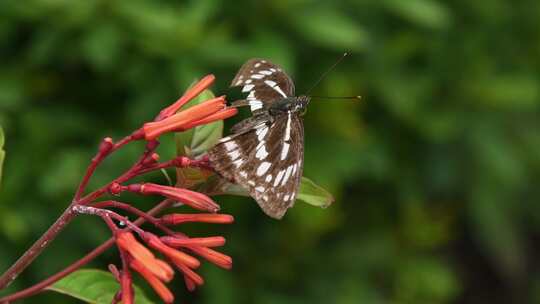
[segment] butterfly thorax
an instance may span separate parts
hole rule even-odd
[[[277,115],[290,112],[294,113],[298,112],[303,113],[308,105],[310,100],[310,96],[300,96],[296,97],[287,97],[272,103],[267,111],[272,115]]]

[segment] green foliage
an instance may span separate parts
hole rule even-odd
[[[363,95],[362,102],[313,100],[305,117],[305,174],[334,195],[336,201],[325,210],[297,203],[280,222],[268,220],[251,199],[225,196],[217,198],[224,212],[235,214],[236,224],[215,231],[228,237],[224,251],[234,256],[235,268],[229,272],[201,268],[206,283],[195,296],[184,293],[181,281],[172,285],[182,301],[202,303],[477,303],[537,303],[540,298],[537,238],[540,230],[540,187],[540,110],[540,2],[533,0],[516,1],[358,0],[330,1],[297,0],[257,1],[100,1],[0,0],[0,121],[9,143],[0,198],[0,269],[5,269],[47,228],[70,200],[83,171],[103,136],[121,137],[155,116],[159,110],[177,99],[193,80],[213,72],[217,78],[212,90],[232,101],[242,96],[227,86],[240,65],[250,57],[264,57],[282,65],[294,79],[300,95],[345,51],[353,51],[312,93],[323,96]],[[5,294],[35,282],[87,252],[109,234],[94,218],[70,227]],[[123,170],[140,150],[131,147],[101,167],[91,185],[102,184]],[[70,299],[43,292],[30,303],[72,303]],[[175,139],[161,137],[160,156],[165,160],[174,155]],[[92,265],[101,269],[115,258],[113,251]],[[224,132],[244,114],[225,122]],[[147,199],[137,207],[146,209],[153,204]]]
[[[110,304],[119,287],[119,283],[115,279],[112,274],[101,270],[85,269],[76,271],[47,288],[49,290],[64,294],[92,304]],[[136,286],[134,287],[136,303],[149,304],[154,303],[147,298],[141,289]]]
[[[3,148],[4,146],[5,141],[3,129],[0,126],[0,189],[1,187],[3,163],[5,158],[5,152]]]

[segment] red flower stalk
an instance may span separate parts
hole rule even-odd
[[[226,104],[224,96],[220,96],[196,105],[162,120],[154,122],[146,123],[143,125],[143,129],[146,140],[152,140],[167,132],[185,130],[191,125],[192,127],[195,123],[211,116],[215,118],[214,120],[221,119],[223,115],[213,115],[225,109]],[[214,121],[212,120],[207,122]],[[232,115],[231,113],[227,112]]]
[[[144,238],[148,245],[164,254],[166,256],[177,265],[178,264],[182,264],[186,265],[191,268],[197,268],[200,266],[200,262],[195,258],[185,253],[168,246],[159,239],[156,235],[149,233],[145,233]]]
[[[172,187],[170,186],[165,186],[152,183],[146,183],[138,187],[135,185],[131,185],[127,190],[138,192],[142,194],[149,195],[155,194],[163,196],[186,204],[195,209],[212,212],[217,212],[221,208],[214,201],[207,196],[203,194],[185,189]]]
[[[170,290],[166,286],[160,279],[151,272],[137,260],[132,260],[129,266],[136,271],[151,285],[154,290],[162,300],[166,303],[171,303],[174,301],[174,297]]]
[[[232,269],[232,258],[224,254],[206,247],[194,246],[190,246],[189,249],[210,262],[216,265],[225,269]]]
[[[161,217],[161,222],[166,225],[176,225],[188,222],[201,222],[208,223],[225,224],[229,224],[234,222],[234,218],[232,215],[224,214],[167,214]]]
[[[124,269],[121,275],[120,279],[122,299],[122,304],[132,304],[134,303],[133,298],[134,300],[134,293],[132,285],[132,279],[130,274],[128,270]]]
[[[182,238],[170,236],[164,236],[160,238],[163,242],[169,246],[174,248],[194,246],[211,247],[219,247],[224,245],[226,241],[224,237],[218,236],[212,237],[194,238],[190,238],[186,237]]]
[[[182,106],[198,95],[203,91],[213,84],[215,76],[211,74],[206,76],[193,86],[181,97],[173,104],[166,108],[161,111],[158,116],[155,120],[158,121],[168,117],[172,115],[178,111]]]
[[[171,280],[174,276],[174,272],[170,266],[162,261],[156,258],[150,250],[136,240],[132,233],[128,232],[122,232],[117,235],[116,242],[119,247],[127,252],[144,267],[150,271],[154,275],[162,280],[167,282]]]

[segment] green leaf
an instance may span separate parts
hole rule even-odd
[[[71,296],[89,303],[98,304],[110,304],[112,299],[118,290],[119,289],[119,285],[112,274],[104,271],[91,269],[84,269],[75,272],[66,277],[47,288],[47,289]],[[134,285],[136,303],[153,303],[144,294],[141,289]]]
[[[5,152],[3,149],[4,143],[5,141],[3,129],[0,126],[0,189],[1,187],[2,176],[4,157],[5,159]]]
[[[302,177],[299,193],[297,197],[298,199],[303,201],[311,205],[320,207],[325,208],[329,206],[333,203],[334,199],[332,195],[327,191],[313,182],[309,179],[305,177]]]

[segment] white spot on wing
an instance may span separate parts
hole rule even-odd
[[[289,148],[290,146],[291,145],[285,142],[283,145],[283,147],[281,153],[281,160],[285,160],[288,154]]]
[[[267,70],[262,70],[258,72],[261,74],[266,75],[270,75],[274,72]]]
[[[235,161],[234,160],[233,165],[238,168],[239,167],[242,165],[243,161],[242,159],[239,159]]]
[[[277,83],[271,80],[265,80],[264,83],[271,87],[274,87],[276,84]]]
[[[274,182],[274,187],[276,187],[279,183],[285,172],[285,170],[281,170],[277,175]]]
[[[240,156],[240,152],[237,148],[237,150],[235,150],[232,152],[228,154],[232,161],[233,160],[234,160]]]
[[[247,177],[247,172],[246,171],[242,171],[238,174],[241,174],[239,175],[245,178]]]
[[[256,68],[258,68],[261,64],[262,63],[257,63],[253,66]]]
[[[246,84],[250,84],[252,81],[253,80],[249,79],[245,81]]]
[[[253,100],[255,99],[251,100],[250,99],[249,103],[251,111],[254,111],[262,108],[263,106],[262,102],[258,100]]]
[[[279,86],[276,86],[272,88],[275,90],[284,97],[288,97],[287,96],[282,90]]]
[[[288,201],[290,196],[289,194],[288,194],[284,196],[284,201]]]
[[[256,133],[258,137],[258,140],[261,141],[263,140],[267,133],[269,129],[268,127],[264,127],[264,128],[257,129]]]
[[[252,180],[249,180],[247,183],[252,186],[255,186],[256,183]]]
[[[250,85],[245,85],[242,90],[242,92],[248,92],[252,90],[254,86],[255,85],[248,84]]]
[[[266,176],[265,181],[265,182],[269,183],[272,179],[272,175],[270,174]]]
[[[256,174],[259,176],[261,176],[265,174],[269,169],[271,165],[271,163],[269,162],[262,162],[257,169]]]
[[[281,186],[284,186],[288,180],[291,174],[292,170],[292,166],[289,166],[286,171],[282,181],[281,184]]]
[[[235,142],[231,141],[226,141],[224,145],[227,151],[231,151],[237,148],[237,146]]]
[[[254,74],[250,76],[252,77],[250,78],[257,79],[263,79],[261,78],[265,77],[265,75],[259,74]]]
[[[262,146],[257,150],[256,154],[256,158],[257,158],[261,160],[265,159],[268,155],[269,153],[266,151],[266,147],[264,146]]]
[[[291,127],[291,112],[288,112],[287,124],[286,129],[285,136],[284,140],[287,141],[290,139]]]
[[[258,186],[254,189],[259,192],[264,192],[265,190],[265,188],[261,186]]]

